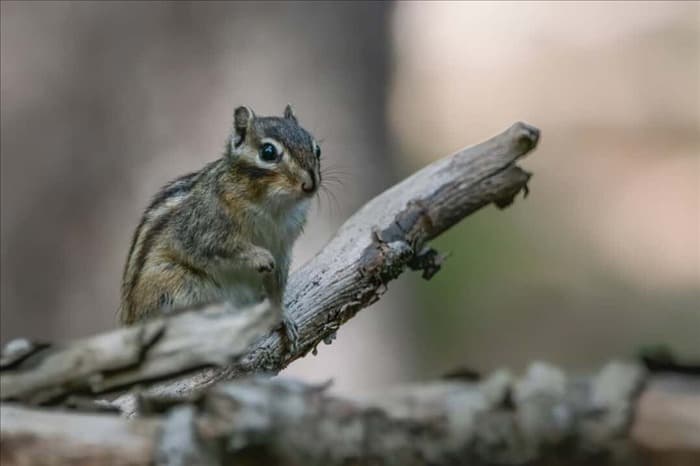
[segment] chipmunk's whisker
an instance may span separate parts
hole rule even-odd
[[[336,213],[340,211],[340,205],[338,200],[334,192],[332,191],[326,186],[322,184],[318,193],[318,199],[321,200],[321,192],[325,195],[328,201],[328,203],[331,208],[331,213],[334,206]],[[321,204],[319,201],[319,206]]]
[[[346,169],[340,166],[336,165],[323,165],[321,168],[321,172],[322,176],[335,176],[345,178],[349,177],[353,174]]]
[[[326,171],[322,170],[321,172],[321,176],[324,177],[350,178],[349,173],[340,171],[334,170],[328,170]]]
[[[326,184],[327,185],[328,183],[338,185],[342,187],[346,186],[345,185],[342,179],[338,178],[334,176],[328,176],[324,178],[322,178],[322,184]]]

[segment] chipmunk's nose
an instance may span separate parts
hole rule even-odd
[[[302,191],[308,194],[313,194],[316,190],[316,180],[315,175],[313,171],[309,170],[306,174],[305,178],[301,186]]]

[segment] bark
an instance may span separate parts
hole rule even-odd
[[[0,390],[3,400],[18,400],[34,404],[63,400],[69,395],[94,395],[183,373],[207,366],[222,366],[243,353],[249,345],[270,331],[276,323],[276,314],[267,301],[240,312],[224,304],[186,312],[171,318],[161,318],[136,326],[120,329],[73,342],[64,346],[34,345],[24,340],[16,340],[8,344],[2,355]]]
[[[645,452],[679,452],[694,460],[700,459],[700,391],[697,377],[648,376],[639,365],[613,362],[592,376],[568,375],[551,365],[536,363],[520,378],[500,370],[482,381],[451,379],[391,389],[377,396],[351,400],[330,396],[326,386],[309,386],[291,380],[256,378],[218,384],[195,398],[162,404],[164,414],[128,420],[115,415],[39,411],[35,409],[4,405],[2,411],[2,464],[119,464],[217,465],[222,464],[319,465],[392,465],[581,464],[639,464]],[[671,426],[676,434],[663,435]]]

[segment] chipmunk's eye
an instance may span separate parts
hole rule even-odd
[[[259,154],[262,161],[272,163],[277,162],[281,159],[280,155],[281,155],[277,149],[273,144],[269,143],[265,143],[261,146]]]
[[[317,159],[320,159],[321,155],[321,150],[319,145],[317,143],[315,146],[314,152]]]

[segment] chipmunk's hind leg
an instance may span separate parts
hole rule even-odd
[[[194,274],[190,269],[179,264],[167,264],[142,277],[132,293],[132,302],[140,304],[131,306],[130,319],[129,323],[136,322],[161,315],[167,315],[171,312],[197,306],[208,304],[217,300],[218,294],[216,284],[208,277],[201,273]]]

